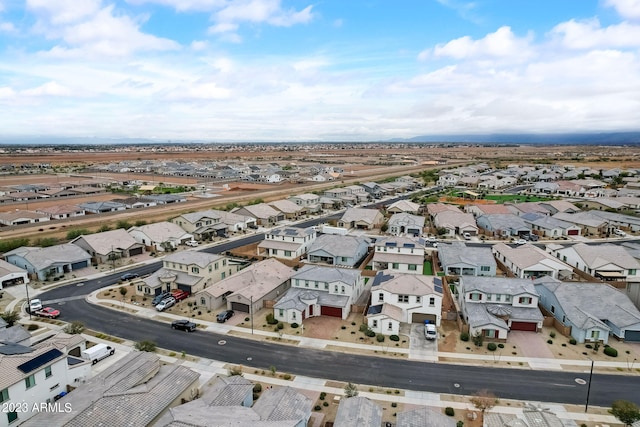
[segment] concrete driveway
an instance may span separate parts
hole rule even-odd
[[[522,353],[521,356],[532,358],[538,358],[553,359],[554,355],[547,345],[546,342],[547,337],[540,333],[521,331],[510,331],[508,335],[507,343],[505,343],[506,348],[511,344],[517,346]]]
[[[409,355],[409,359],[431,361],[437,361],[438,357],[437,354],[438,350],[437,339],[430,341],[425,338],[424,325],[415,323],[410,325],[410,330],[408,334],[410,338]]]

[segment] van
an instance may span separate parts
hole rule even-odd
[[[97,362],[105,358],[114,354],[115,350],[114,348],[105,344],[99,343],[92,347],[88,348],[81,353],[82,357],[86,359],[91,360],[92,364],[96,364]]]

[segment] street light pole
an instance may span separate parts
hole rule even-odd
[[[591,360],[591,365],[589,378],[587,391],[585,407],[585,414],[588,410],[588,406],[589,402],[590,392],[592,377],[593,374],[594,360]]]
[[[29,314],[29,320],[32,320],[31,314],[30,303],[29,295],[28,290],[28,282],[25,282],[25,286],[27,302],[27,310]]]
[[[253,297],[251,294],[250,299],[250,309],[251,327],[251,333],[253,336],[254,331],[253,320]]]

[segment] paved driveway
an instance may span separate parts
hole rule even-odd
[[[410,339],[409,354],[409,359],[430,360],[437,360],[437,354],[438,348],[437,343],[437,339],[430,341],[425,338],[424,328],[424,324],[419,324],[415,323],[410,325],[410,330],[409,335]]]
[[[529,332],[525,331],[511,331],[508,335],[507,343],[505,343],[505,347],[509,348],[509,344],[517,346],[522,354],[518,355],[531,358],[554,358],[553,354],[546,344],[546,340],[547,338],[540,333]]]

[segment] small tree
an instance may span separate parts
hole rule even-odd
[[[499,403],[499,400],[493,393],[486,389],[483,389],[473,394],[470,401],[476,409],[480,410],[482,415],[482,421],[484,421],[484,415],[485,411],[490,409]]]
[[[128,291],[126,287],[122,286],[119,289],[119,293],[121,294],[122,298],[123,299],[124,299]]]
[[[156,343],[150,340],[142,340],[144,341],[140,341],[135,344],[135,349],[139,351],[150,352],[155,352],[157,347]]]
[[[356,385],[350,382],[344,387],[345,395],[348,398],[358,396],[358,390]]]
[[[79,321],[74,321],[69,324],[65,326],[63,330],[65,333],[72,334],[81,334],[85,329],[85,327],[83,323]]]
[[[10,327],[14,325],[20,318],[20,314],[16,311],[12,311],[6,311],[1,314],[0,315],[1,318],[6,322],[8,327]]]
[[[637,405],[632,402],[624,400],[617,400],[612,403],[612,408],[608,411],[617,418],[621,422],[626,426],[630,426],[631,425],[640,419],[640,409]]]

